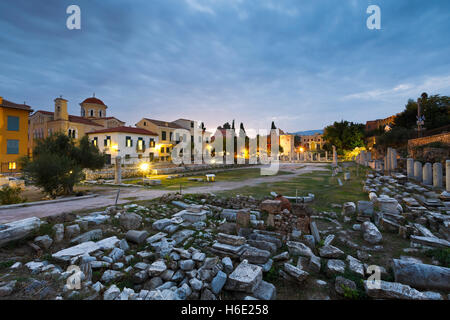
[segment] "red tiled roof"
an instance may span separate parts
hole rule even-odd
[[[69,115],[69,122],[80,123],[93,126],[98,126],[103,127],[103,125],[101,125],[89,119],[79,116]],[[49,115],[53,116],[54,114],[54,112],[45,111],[41,110],[37,110],[33,115],[39,113],[46,114],[44,115]]]
[[[146,118],[144,118],[145,120],[153,123],[158,126],[165,127],[180,129],[184,129],[183,127],[173,122],[169,122],[158,120]]]
[[[82,103],[88,103],[97,104],[101,105],[106,106],[100,99],[93,97],[85,99]]]
[[[145,129],[132,127],[121,126],[119,127],[109,128],[97,130],[89,132],[88,133],[88,134],[105,133],[119,132],[128,133],[140,134],[147,135],[157,136],[157,134],[153,132],[149,131]]]
[[[1,105],[0,106],[6,108],[18,109],[23,110],[30,112],[34,112],[33,111],[30,106],[23,104],[17,104],[12,102],[5,99],[2,99],[3,101]]]

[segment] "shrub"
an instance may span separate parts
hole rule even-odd
[[[21,187],[16,187],[4,186],[0,191],[0,203],[3,205],[21,203],[25,201],[20,195],[21,191]]]

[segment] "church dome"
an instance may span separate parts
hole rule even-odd
[[[97,104],[101,105],[106,106],[100,99],[93,97],[85,99],[82,103],[86,103]]]

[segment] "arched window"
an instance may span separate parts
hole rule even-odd
[[[102,117],[102,110],[99,110],[99,117]]]
[[[93,117],[94,115],[94,110],[91,109],[90,112],[90,116]]]
[[[83,108],[81,108],[81,116],[84,117],[85,115],[85,109]]]

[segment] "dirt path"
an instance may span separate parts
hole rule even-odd
[[[31,217],[38,217],[40,218],[57,214],[82,210],[89,210],[103,207],[113,205],[117,192],[116,188],[110,190],[94,198],[84,199],[58,203],[52,203],[28,207],[21,207],[12,209],[0,210],[0,223],[4,223],[24,219]],[[316,171],[327,171],[325,163],[309,164],[304,165],[300,164],[290,164],[286,163],[280,165],[280,170],[286,171],[290,171],[294,174],[287,175],[269,176],[264,176],[257,178],[240,181],[229,181],[217,182],[207,186],[187,188],[182,191],[185,193],[200,193],[215,192],[235,189],[244,186],[254,186],[261,183],[272,183],[291,179],[299,175]],[[175,191],[152,189],[130,188],[122,188],[118,203],[121,204],[138,200],[149,200],[160,197],[167,194]],[[135,198],[131,201],[129,198]]]

